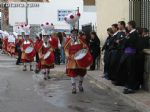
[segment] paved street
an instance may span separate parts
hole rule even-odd
[[[65,76],[65,74],[55,71],[52,72],[52,79],[48,81],[45,81],[41,80],[41,75],[36,75],[32,72],[23,72],[21,67],[15,65],[14,66],[15,62],[14,60],[10,58],[0,54],[0,112],[138,112],[138,111],[124,103],[122,100],[118,99],[116,95],[111,95],[109,91],[101,87],[98,88],[91,80],[86,80],[84,86],[85,84],[85,92],[74,95],[71,94],[71,89],[70,82],[69,78]],[[1,59],[6,59],[7,57],[7,61],[1,61]]]

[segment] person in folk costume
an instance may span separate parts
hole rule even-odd
[[[78,36],[78,30],[74,29],[71,32],[71,36],[69,39],[68,37],[64,46],[65,54],[67,58],[66,72],[69,77],[71,77],[72,87],[72,93],[75,94],[76,94],[76,79],[78,75],[79,77],[79,83],[78,87],[80,92],[81,92],[85,91],[83,89],[83,85],[82,87],[84,76],[85,76],[87,72],[86,68],[83,68],[79,67],[74,58],[75,53],[80,50],[84,48],[87,48],[87,46],[84,42],[84,39]]]
[[[37,33],[36,40],[34,46],[36,53],[36,68],[35,73],[38,73],[40,71],[39,68],[38,64],[40,60],[39,57],[39,53],[40,49],[38,48],[41,48],[43,43],[42,37],[42,33],[38,34]]]
[[[15,50],[18,56],[17,58],[16,65],[19,65],[21,62],[22,51],[21,50],[21,46],[23,42],[23,38],[22,35],[23,29],[20,27],[19,26],[17,30],[16,33],[17,31],[17,36],[18,38],[16,40],[16,48],[15,46],[16,50]]]
[[[2,50],[2,40],[3,36],[2,38],[2,33],[0,33],[0,50]]]
[[[3,39],[3,52],[7,54],[8,41],[8,38],[9,34],[5,31],[4,30]]]
[[[11,36],[10,33],[8,37],[7,50],[7,54],[10,55],[12,55],[10,53],[11,47],[10,49],[11,45]]]
[[[22,62],[24,67],[23,70],[23,71],[27,71],[27,63],[31,64],[30,65],[30,71],[33,71],[32,64],[33,60],[34,62],[34,57],[28,57],[27,53],[24,51],[29,47],[35,48],[34,47],[34,45],[32,39],[31,40],[29,36],[30,34],[30,26],[28,25],[22,25],[22,27],[24,31],[25,35],[24,34],[24,38],[22,42],[21,49],[22,53],[21,58],[21,62]]]
[[[50,69],[54,68],[54,63],[55,59],[54,54],[54,49],[51,44],[51,40],[52,38],[50,36],[50,32],[51,34],[52,27],[55,27],[51,24],[48,23],[48,22],[45,24],[40,25],[42,26],[42,38],[43,36],[42,42],[41,47],[38,48],[40,48],[38,52],[39,56],[39,60],[38,65],[39,71],[42,70],[44,70],[44,78],[45,80],[50,79],[49,73],[50,75]],[[49,59],[50,63],[46,61],[48,60],[45,59],[45,56],[48,54],[46,53],[50,53],[48,57],[47,58]],[[58,46],[57,44],[56,46]]]
[[[15,56],[15,45],[16,37],[12,34],[14,33],[10,33],[10,41],[9,46],[10,44],[9,50],[10,48],[10,54],[11,56]]]

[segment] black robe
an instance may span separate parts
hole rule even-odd
[[[150,39],[150,37],[146,36],[147,37],[140,37],[139,39],[137,49],[138,47],[136,57],[136,69],[137,67],[136,72],[138,74],[139,86],[142,85],[143,85],[144,77],[144,69],[145,55],[143,51],[144,49],[148,49],[150,47],[149,43]]]
[[[120,66],[121,65],[124,72],[126,72],[123,74],[126,74],[125,85],[126,88],[135,90],[139,88],[139,84],[138,75],[136,72],[136,56],[138,43],[139,37],[137,31],[132,31],[134,32],[130,32],[129,35],[128,34],[126,41],[125,39],[124,53],[121,58],[120,62]],[[125,52],[127,48],[131,48],[132,50],[132,52],[128,53],[130,52]]]
[[[109,59],[110,55],[109,57],[110,49],[109,51],[110,47],[109,49],[111,40],[112,37],[110,36],[108,36],[105,42],[105,43],[102,48],[102,51],[106,51],[104,53],[104,74],[107,75],[108,75],[109,69],[110,57]]]
[[[122,55],[123,43],[122,45],[125,35],[125,33],[121,31],[119,32],[115,35],[112,37],[112,39],[110,47],[110,55],[109,53],[110,57],[109,70],[109,77],[111,80],[116,82],[118,79],[118,74],[117,76],[119,65],[120,59]],[[119,41],[119,43],[115,42],[118,41]]]

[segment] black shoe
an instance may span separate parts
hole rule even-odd
[[[52,78],[48,75],[47,78],[50,79]]]
[[[87,71],[94,71],[96,69],[90,69]]]
[[[108,76],[107,75],[105,75],[103,76],[101,77],[107,80],[110,80]]]
[[[111,82],[116,86],[124,86],[124,84],[123,83],[115,82]]]
[[[23,71],[27,71],[27,69],[23,69]]]
[[[36,69],[34,72],[37,74],[41,71]]]
[[[46,72],[43,72],[44,75],[46,75]]]
[[[20,65],[20,63],[16,63],[16,65]]]
[[[32,67],[30,70],[31,71],[33,71]]]
[[[78,86],[79,90],[79,92],[84,92],[84,90],[82,86]]]
[[[44,76],[44,80],[48,80],[47,76]]]
[[[135,93],[135,91],[131,89],[124,89],[123,92],[125,94],[131,94]]]

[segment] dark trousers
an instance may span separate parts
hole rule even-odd
[[[96,62],[97,57],[101,54],[99,53],[91,53],[93,58],[93,63],[90,67],[90,70],[95,70]]]
[[[117,75],[116,79],[117,77],[116,82],[120,84],[125,85],[125,83],[127,79],[127,72],[128,74],[126,64],[127,56],[123,54],[121,57],[119,64],[117,74]]]
[[[108,75],[109,69],[110,58],[108,57],[110,57],[109,52],[110,51],[105,51],[104,56],[104,74],[107,75]]]
[[[142,85],[143,85],[144,77],[144,68],[145,56],[143,52],[142,51],[140,52],[136,55],[136,66],[137,70],[136,68],[136,73],[138,76],[139,86]]]
[[[36,61],[38,64],[39,60],[39,56],[37,52],[36,54]]]
[[[18,50],[18,57],[16,63],[17,64],[21,63],[21,57],[22,53],[21,50]]]
[[[129,89],[131,89],[135,90],[139,88],[139,84],[138,75],[136,72],[137,68],[136,67],[136,54],[124,54],[124,60],[125,58],[124,62],[124,66],[127,74],[126,75],[125,87]]]
[[[55,49],[55,53],[54,51],[55,55],[55,64],[58,64],[59,66],[60,62],[60,49]]]
[[[116,81],[117,79],[117,75],[119,64],[121,57],[122,53],[120,51],[116,50],[112,50],[110,54],[110,58],[109,69],[109,76],[108,76],[112,81]]]

